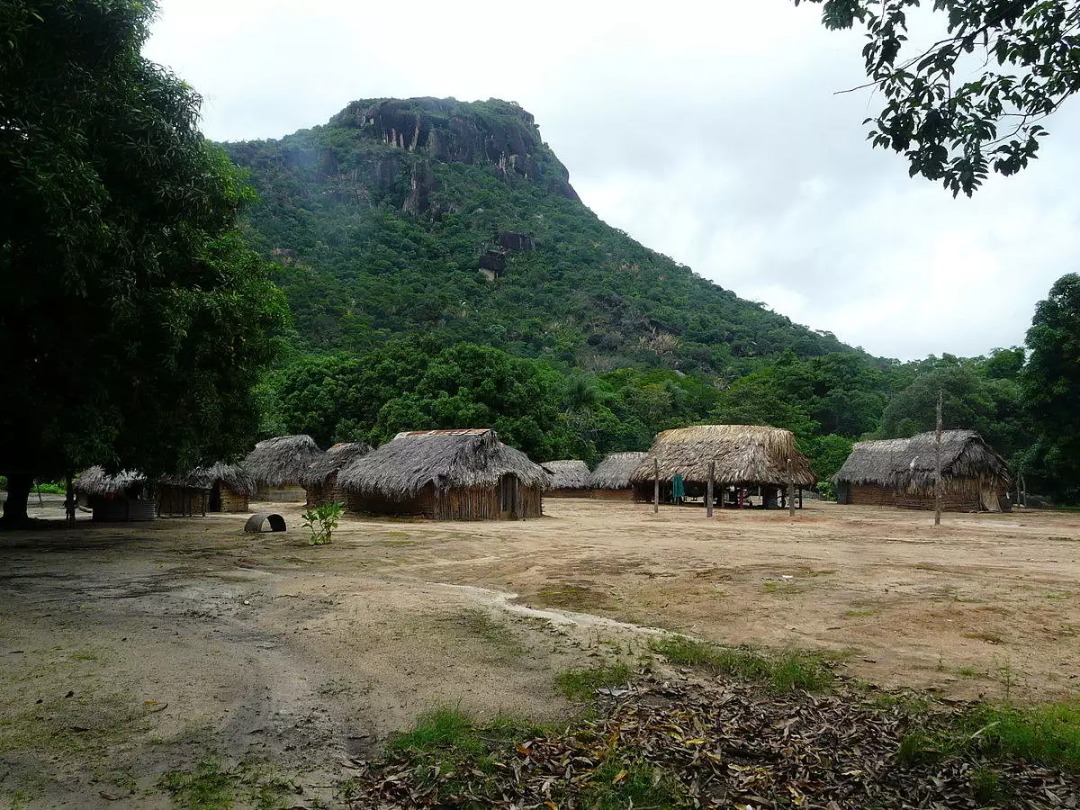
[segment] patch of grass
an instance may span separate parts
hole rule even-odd
[[[586,805],[591,810],[624,810],[629,807],[638,810],[661,810],[689,806],[685,789],[675,776],[661,768],[646,763],[626,761],[614,753],[594,772],[585,791]]]
[[[239,802],[256,810],[280,810],[293,804],[290,798],[301,791],[294,782],[278,773],[270,766],[248,763],[243,763],[233,768],[226,768],[216,759],[201,760],[191,771],[176,770],[163,776],[159,785],[171,795],[174,805],[187,810],[226,810]]]
[[[520,653],[522,648],[508,627],[495,619],[486,611],[476,608],[465,609],[461,615],[459,624],[471,635],[475,636],[496,647],[500,647],[514,653]]]
[[[428,753],[452,751],[473,755],[482,754],[486,748],[484,741],[479,736],[471,719],[460,711],[446,707],[440,707],[427,712],[420,716],[412,729],[394,736],[387,745],[387,752],[401,752]]]
[[[1006,775],[995,769],[987,766],[981,766],[971,770],[970,779],[973,796],[981,805],[998,805],[1013,799],[1014,793]]]
[[[747,681],[762,683],[773,691],[782,692],[797,689],[820,691],[831,687],[835,680],[826,657],[820,653],[792,650],[776,652],[764,652],[745,647],[725,647],[697,641],[680,636],[668,636],[652,642],[651,649],[677,665],[693,667]]]
[[[1002,757],[1016,758],[1080,774],[1080,700],[1021,708],[1009,705],[982,704],[936,725],[914,729],[902,739],[899,755],[902,762],[918,762],[933,761],[970,751]]]
[[[567,670],[559,674],[556,679],[556,687],[571,700],[587,700],[594,696],[596,689],[616,687],[625,684],[630,680],[632,673],[629,666],[622,662],[613,664],[606,664],[590,668],[579,668]]]
[[[535,601],[544,606],[579,612],[592,612],[607,606],[610,602],[610,596],[605,592],[583,586],[567,585],[560,587],[537,592]]]
[[[0,717],[0,750],[27,750],[52,754],[93,757],[109,755],[110,749],[135,735],[149,730],[149,708],[122,695],[98,695],[88,692],[81,692],[70,697],[59,697],[46,700],[22,713]]]
[[[174,804],[186,810],[216,810],[220,808],[231,808],[236,798],[236,780],[233,774],[226,770],[215,760],[203,760],[191,771],[176,771],[166,774],[160,782],[161,787],[171,794]]]
[[[1069,598],[1069,594],[1065,592],[1048,592],[1043,594],[1043,598],[1050,600],[1064,600]]]
[[[982,674],[976,669],[968,664],[954,669],[954,673],[962,677],[978,677]]]

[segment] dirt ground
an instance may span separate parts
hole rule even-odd
[[[832,651],[845,673],[886,686],[917,686],[960,698],[1052,699],[1076,696],[1080,684],[1080,514],[947,515],[937,530],[930,514],[813,503],[791,520],[785,512],[719,512],[709,520],[701,509],[586,501],[547,500],[543,519],[512,523],[441,524],[345,518],[330,547],[309,547],[297,507],[276,505],[291,527],[287,534],[245,535],[243,515],[161,520],[146,524],[58,526],[0,534],[0,807],[169,807],[171,798],[157,786],[164,775],[211,757],[296,784],[295,807],[332,806],[356,759],[365,757],[424,710],[449,704],[486,718],[506,712],[544,722],[563,716],[572,708],[553,689],[557,672],[618,656],[638,658],[660,627],[720,642]],[[62,517],[60,504],[52,499],[35,511],[43,517]]]

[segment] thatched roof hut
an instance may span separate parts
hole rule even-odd
[[[502,443],[494,430],[481,428],[403,432],[376,450],[352,462],[339,473],[338,481],[351,510],[387,514],[419,514],[438,519],[491,519],[539,516],[541,512],[541,492],[549,481],[549,475],[523,453]]]
[[[594,497],[603,498],[629,498],[633,496],[633,491],[630,479],[632,474],[646,456],[646,452],[636,451],[634,452],[622,452],[609,454],[590,475],[590,485],[593,489]]]
[[[838,486],[838,500],[842,503],[886,504],[916,508],[933,508],[936,471],[935,432],[927,432],[909,438],[858,442],[834,479]],[[942,432],[941,455],[945,508],[958,511],[980,510],[999,511],[998,499],[1009,488],[1010,480],[1006,463],[974,430],[948,430]]]
[[[255,480],[240,466],[218,462],[212,465],[197,467],[184,475],[161,478],[155,484],[158,515],[191,515],[197,513],[216,512],[231,513],[248,511],[250,498],[256,494],[257,488]]]
[[[730,425],[707,425],[668,430],[657,435],[651,448],[631,475],[631,481],[641,497],[651,500],[655,466],[659,465],[659,477],[663,492],[670,494],[674,477],[681,475],[688,496],[701,495],[708,480],[710,462],[715,462],[714,483],[717,487],[755,488],[772,491],[786,489],[790,477],[795,487],[809,487],[817,482],[808,460],[799,451],[792,433],[784,429],[760,426]]]
[[[325,454],[309,435],[292,435],[272,438],[259,442],[245,460],[243,466],[257,484],[257,497],[275,500],[304,500],[306,496],[301,483],[308,468]]]
[[[585,462],[580,460],[554,460],[541,464],[544,470],[550,474],[551,481],[547,488],[547,493],[551,496],[589,494],[589,487],[590,471]]]
[[[115,522],[152,520],[155,516],[155,506],[153,501],[148,499],[149,491],[147,477],[138,471],[126,470],[110,475],[102,466],[94,466],[78,474],[73,481],[73,487],[77,495],[93,509],[93,521]]]
[[[373,447],[363,442],[354,442],[350,443],[338,443],[330,447],[324,455],[309,466],[302,477],[301,482],[307,491],[309,505],[319,505],[327,502],[344,500],[338,481],[340,471],[357,459],[371,452]]]

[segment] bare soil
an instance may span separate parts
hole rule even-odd
[[[843,672],[886,686],[917,686],[958,698],[1057,699],[1080,691],[1080,514],[1034,512],[1000,515],[947,515],[938,529],[927,513],[814,504],[790,520],[785,512],[719,512],[709,520],[699,508],[666,507],[566,499],[545,501],[546,518],[516,523],[434,523],[345,518],[329,547],[308,547],[297,506],[261,505],[285,515],[288,534],[245,535],[243,515],[161,520],[146,524],[57,526],[0,534],[0,807],[169,807],[171,798],[158,786],[162,776],[212,756],[224,765],[254,762],[298,786],[294,806],[332,805],[356,764],[427,708],[449,704],[488,719],[501,712],[551,722],[572,710],[552,685],[559,670],[646,653],[649,636],[661,627],[719,642],[829,650],[841,658]],[[58,519],[60,503],[46,502],[38,514]]]

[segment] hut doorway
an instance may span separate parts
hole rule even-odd
[[[220,481],[214,484],[210,491],[208,500],[207,511],[216,513],[222,511],[221,494],[221,484]]]
[[[512,474],[505,474],[500,478],[499,487],[499,509],[502,517],[519,517],[521,513],[520,495],[518,478]]]

